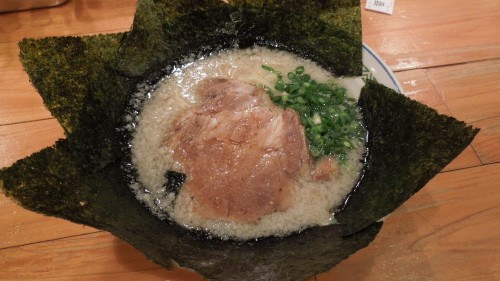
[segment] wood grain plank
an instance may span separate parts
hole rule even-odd
[[[461,169],[478,166],[482,164],[482,163],[475,151],[471,145],[467,146],[468,147],[441,171],[450,171],[454,170]]]
[[[496,28],[500,14],[500,2],[495,0],[484,0],[476,1],[458,0],[454,1],[450,0],[435,1],[431,3],[424,1],[401,0],[396,2],[393,15],[388,15],[363,9],[367,0],[362,0],[363,41],[375,50],[386,62],[392,70],[401,70],[439,66],[474,61],[498,58],[500,54],[500,29]]]
[[[53,145],[57,139],[64,138],[63,130],[59,124],[55,119],[44,120],[31,122],[0,126],[0,155],[3,155],[0,159],[0,168],[9,166],[16,161],[42,149],[49,146]]]
[[[0,92],[0,125],[10,124],[50,118],[52,114],[44,107],[42,99],[30,83],[28,76],[24,71],[18,57],[19,49],[16,43],[0,43],[0,89],[2,89]]]
[[[370,246],[358,252],[332,270],[327,273],[318,275],[318,281],[334,280],[357,280],[384,281],[429,280],[438,281],[457,280],[461,281],[472,280],[500,280],[500,237],[498,233],[500,212],[500,194],[497,189],[500,181],[500,163],[439,174],[423,189],[403,205],[386,220],[380,234]]]
[[[28,90],[3,91],[0,95],[0,126],[4,125],[52,118],[51,114],[45,107],[41,98],[33,88]]]
[[[0,249],[22,245],[57,239],[65,237],[84,234],[99,231],[95,229],[87,226],[72,223],[62,219],[50,217],[35,213],[22,208],[3,194],[0,193]]]
[[[500,116],[500,59],[492,60],[435,68],[427,70],[427,74],[439,94],[453,116],[460,120],[467,122],[473,122],[493,117]]]
[[[412,70],[395,72],[395,75],[402,86],[406,96],[410,98],[426,105],[436,110],[442,114],[451,115],[451,113],[442,99],[438,94],[432,83],[428,78],[425,70],[418,69],[416,70]]]
[[[106,33],[124,31],[130,29],[135,11],[136,0],[109,1],[91,0],[72,0],[63,5],[47,9],[32,10],[13,13],[0,14],[0,42],[17,42],[24,38],[37,38],[49,36],[56,36],[79,35],[94,33]]]
[[[144,255],[125,242],[106,232],[95,233],[18,247],[0,250],[0,280],[143,280],[202,281],[201,277],[195,273],[179,269],[168,271],[147,260]]]
[[[487,119],[472,123],[475,126],[481,128],[481,130],[477,137],[473,140],[472,146],[479,157],[483,164],[487,164],[500,162],[500,116]]]

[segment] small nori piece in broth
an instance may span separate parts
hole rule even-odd
[[[180,189],[185,181],[186,177],[186,174],[174,171],[167,171],[165,174],[166,183],[164,185],[167,193],[173,192],[177,195]]]

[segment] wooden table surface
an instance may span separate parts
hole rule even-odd
[[[405,280],[500,280],[500,0],[450,0],[428,1],[396,0],[393,16],[364,10],[365,0],[362,1],[363,40],[381,56],[395,73],[408,96],[482,129],[471,145],[425,187],[387,219],[376,240],[328,272],[312,277],[308,281],[347,280]],[[106,232],[24,210],[0,193],[0,280],[202,280],[197,274],[181,270],[167,271],[149,261],[139,252],[121,240]],[[8,166],[17,160],[52,144],[56,139],[64,137],[61,127],[44,107],[40,98],[31,85],[19,61],[17,43],[21,38],[118,32],[130,29],[135,9],[135,0],[72,0],[63,6],[15,13],[0,14],[0,167]]]

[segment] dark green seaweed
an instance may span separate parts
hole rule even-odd
[[[39,39],[24,39],[19,44],[21,50],[20,59],[33,84],[38,91],[48,109],[64,128],[65,133],[73,148],[73,152],[89,170],[98,170],[118,158],[121,151],[120,138],[116,131],[123,119],[123,113],[129,101],[129,94],[136,86],[136,81],[122,76],[115,70],[118,50],[122,39],[125,33],[116,34],[75,37],[54,37]]]
[[[419,190],[469,145],[479,130],[451,117],[439,114],[434,110],[426,106],[369,79],[362,91],[358,102],[362,112],[369,134],[367,147],[369,152],[364,175],[355,192],[352,193],[342,210],[335,215],[338,222],[347,226],[346,233],[353,233],[382,218],[389,214]]]
[[[193,0],[181,0],[163,1],[143,0],[138,2],[132,30],[126,37],[120,49],[119,69],[126,75],[131,77],[144,76],[153,71],[157,71],[183,56],[198,51],[203,44],[212,45],[207,52],[214,48],[213,45],[222,44],[224,48],[230,47],[227,43],[230,39],[232,30],[224,32],[224,26],[232,21],[229,16],[235,8],[218,0],[201,1]]]
[[[126,37],[120,51],[121,59],[119,66],[124,75],[131,77],[144,76],[153,71],[157,71],[179,58],[179,54],[187,56],[192,53],[198,53],[201,49],[205,53],[230,47],[246,48],[256,44],[284,49],[314,60],[339,76],[349,76],[360,75],[362,70],[361,57],[361,26],[359,5],[351,1],[335,1],[339,4],[322,4],[318,1],[313,1],[311,5],[306,5],[301,8],[296,5],[290,5],[289,1],[274,1],[264,4],[259,1],[236,1],[232,6],[217,0],[207,1],[184,0],[170,1],[160,1],[144,0],[138,2],[138,8],[132,30]]]
[[[165,175],[166,182],[164,186],[166,191],[165,193],[173,192],[177,195],[186,178],[186,174],[181,173],[174,171],[168,171]]]
[[[225,241],[203,237],[187,231],[181,227],[153,216],[135,197],[129,189],[119,163],[113,163],[98,172],[90,174],[82,173],[83,168],[72,152],[68,140],[61,140],[55,146],[43,150],[1,171],[0,176],[4,180],[0,184],[6,195],[13,198],[25,208],[38,212],[67,219],[71,221],[106,230],[127,241],[146,255],[151,260],[167,268],[172,268],[175,262],[181,266],[194,269],[207,278],[215,280],[302,280],[318,272],[326,271],[372,241],[381,227],[380,223],[374,224],[355,234],[343,238],[340,224],[313,228],[286,238],[269,238],[258,241],[243,242]]]
[[[433,110],[408,99],[372,82],[364,88],[360,101],[369,134],[369,154],[363,179],[337,216],[339,224],[312,228],[285,238],[268,238],[256,241],[241,242],[212,239],[153,216],[145,206],[137,200],[128,186],[130,176],[122,166],[128,156],[123,154],[124,138],[120,129],[131,96],[139,82],[153,81],[166,72],[165,67],[174,65],[191,52],[201,57],[213,51],[233,47],[243,48],[257,44],[291,51],[314,60],[338,75],[359,75],[361,71],[361,26],[359,4],[355,0],[308,1],[305,5],[297,1],[232,0],[229,5],[218,1],[176,0],[168,1],[139,0],[132,32],[96,36],[25,39],[20,43],[22,63],[47,107],[64,127],[67,138],[0,171],[0,187],[5,194],[27,209],[106,230],[127,241],[153,261],[167,268],[179,265],[194,269],[207,278],[215,280],[302,280],[316,273],[326,271],[374,239],[381,226],[377,221],[401,204],[419,189],[466,146],[477,132],[452,118],[439,115]],[[429,136],[440,129],[444,133]]]

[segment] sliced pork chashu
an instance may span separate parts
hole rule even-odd
[[[198,95],[203,101],[198,107],[181,115],[174,121],[169,138],[165,141],[165,145],[173,150],[173,160],[178,163],[187,178],[180,192],[190,197],[193,202],[194,210],[199,216],[210,218],[219,218],[240,222],[254,222],[264,215],[288,209],[291,203],[292,190],[291,185],[295,177],[299,176],[308,165],[310,160],[304,133],[299,117],[296,112],[290,109],[285,110],[274,105],[265,92],[260,88],[250,84],[234,80],[224,79],[208,79],[201,82],[198,88]]]

